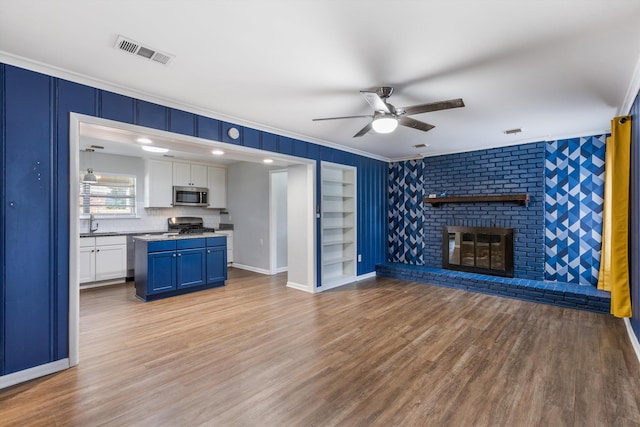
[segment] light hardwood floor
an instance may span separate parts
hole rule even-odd
[[[5,390],[0,391],[0,425],[85,426],[367,426],[371,425],[470,426],[500,425],[511,426],[640,426],[640,368],[621,320],[602,315],[390,279],[372,279],[316,295],[285,288],[286,274],[270,277],[232,269],[226,287],[149,303],[135,300],[132,284],[86,290],[81,293],[81,363],[75,368]]]

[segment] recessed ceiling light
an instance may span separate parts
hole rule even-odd
[[[429,147],[429,144],[428,144],[420,143],[422,144],[417,144],[413,146],[416,148],[425,148]]]
[[[273,159],[266,158],[268,159],[264,159],[263,162],[266,163],[273,163]]]
[[[216,150],[212,150],[212,154],[215,155],[223,155],[224,153],[225,152],[219,149],[214,149]]]
[[[152,140],[148,138],[139,138],[138,137],[137,142],[144,144],[151,144],[152,142]]]
[[[149,146],[142,146],[142,149],[149,152],[158,153],[165,153],[169,151],[168,149],[159,147]]]

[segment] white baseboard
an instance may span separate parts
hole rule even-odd
[[[631,325],[630,320],[629,318],[623,318],[624,322],[626,326],[630,341],[635,352],[639,362],[640,362],[640,344],[636,335]]]
[[[98,287],[120,284],[126,283],[126,278],[121,278],[119,279],[108,280],[97,282],[90,282],[82,284],[80,284],[80,290],[84,289],[88,289]]]
[[[0,389],[8,387],[53,373],[64,370],[70,367],[69,359],[65,358],[57,361],[41,365],[3,376],[0,376]]]
[[[274,273],[271,274],[277,274],[285,272],[288,272],[288,267],[280,267],[282,268],[277,268]]]
[[[236,268],[245,270],[261,274],[267,275],[271,275],[271,271],[269,270],[255,267],[236,263],[233,263],[233,267]]]
[[[360,281],[376,277],[376,272],[366,273],[362,275],[357,276],[352,279],[347,279],[343,281],[334,282],[334,283],[323,284],[318,290],[320,292],[336,288],[354,283]]]
[[[374,271],[372,272],[357,276],[357,281],[365,280],[367,279],[376,277],[376,272]]]
[[[314,291],[309,289],[309,287],[304,285],[293,282],[288,281],[286,286],[294,289],[304,291],[310,293],[314,293]]]

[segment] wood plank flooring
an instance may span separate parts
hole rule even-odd
[[[623,322],[609,316],[390,279],[376,278],[316,295],[285,288],[286,275],[266,276],[232,269],[226,287],[149,303],[136,301],[132,284],[81,291],[81,363],[75,368],[0,391],[0,426],[383,426],[406,425],[435,426],[640,426],[640,366],[628,340]]]

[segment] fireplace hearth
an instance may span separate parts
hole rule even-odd
[[[509,277],[513,277],[513,228],[485,227],[444,226],[442,244],[442,267],[446,269]]]

